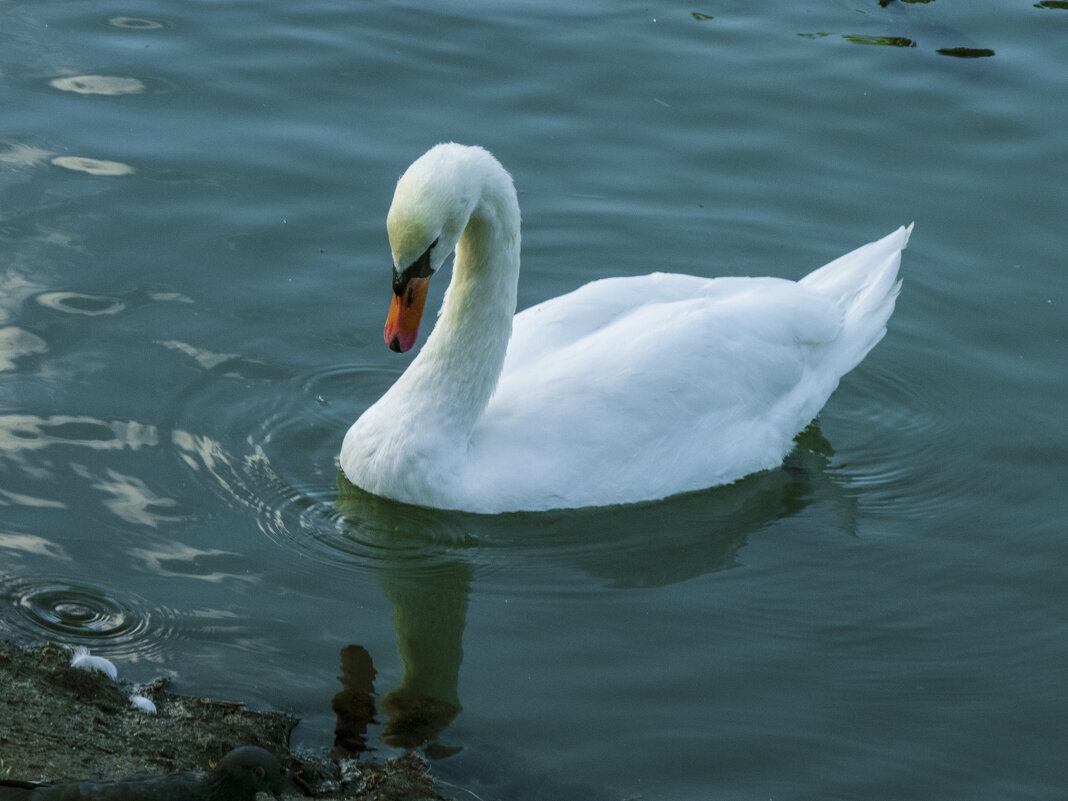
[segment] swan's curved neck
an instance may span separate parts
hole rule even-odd
[[[495,162],[486,169],[480,195],[456,247],[453,274],[435,327],[423,348],[396,386],[403,386],[409,408],[420,417],[421,424],[433,423],[441,431],[468,437],[484,411],[497,384],[502,369],[515,313],[520,256],[520,216],[515,190],[507,173]]]

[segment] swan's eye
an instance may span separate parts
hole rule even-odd
[[[425,252],[405,269],[399,272],[395,266],[393,270],[393,291],[398,298],[405,297],[408,282],[414,278],[429,278],[434,274],[434,270],[431,266],[431,251],[440,241],[436,237]],[[408,291],[406,301],[409,306],[414,302],[414,294]]]
[[[438,242],[437,237],[421,256],[404,271],[410,277],[422,278],[432,276],[434,271],[431,265],[431,251]]]

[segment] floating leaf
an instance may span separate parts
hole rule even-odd
[[[947,48],[937,49],[938,54],[961,58],[978,58],[991,57],[995,55],[994,51],[989,49],[959,47],[955,48]]]
[[[916,46],[915,42],[910,39],[903,37],[875,36],[864,35],[843,35],[844,39],[857,44],[889,46],[910,48]]]

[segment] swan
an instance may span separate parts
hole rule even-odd
[[[375,495],[419,506],[483,513],[601,506],[646,501],[733,482],[749,474],[778,466],[791,449],[794,437],[816,416],[840,381],[883,337],[901,285],[897,273],[912,224],[850,252],[795,282],[771,277],[703,277],[663,273],[598,280],[515,314],[520,260],[520,212],[512,178],[486,149],[445,142],[420,156],[400,177],[386,221],[393,260],[392,299],[383,335],[391,350],[403,352],[414,346],[430,279],[455,251],[453,271],[435,326],[422,349],[399,378],[346,432],[338,462],[349,482]]]

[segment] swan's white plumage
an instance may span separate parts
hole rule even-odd
[[[896,275],[911,225],[845,255],[796,282],[774,278],[706,278],[666,273],[595,281],[514,315],[519,263],[519,211],[510,177],[485,150],[450,144],[437,146],[414,163],[400,180],[389,215],[390,238],[398,271],[414,261],[438,238],[430,256],[436,269],[456,247],[454,273],[437,324],[422,351],[392,388],[354,423],[344,440],[340,461],[348,480],[375,494],[419,505],[482,512],[580,507],[651,500],[733,481],[753,472],[777,466],[791,449],[793,437],[815,417],[844,375],[883,337],[901,284]]]

